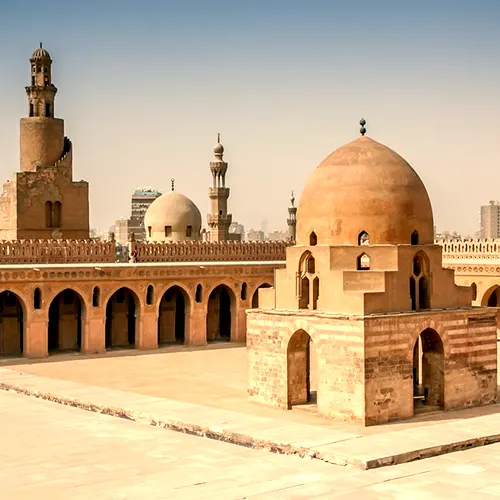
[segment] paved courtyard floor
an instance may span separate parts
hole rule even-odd
[[[473,417],[500,413],[500,405],[494,405],[455,412],[441,412],[421,415],[411,419],[380,426],[364,427],[358,425],[339,423],[317,416],[313,407],[299,406],[290,411],[285,411],[250,403],[247,397],[248,365],[245,346],[236,344],[222,343],[199,348],[188,348],[181,346],[172,346],[149,352],[136,350],[114,351],[102,355],[84,356],[77,353],[56,355],[40,360],[12,360],[1,363],[11,369],[41,376],[152,396],[239,412],[244,414],[324,427],[357,434],[369,435],[432,425],[442,422],[457,421]],[[315,365],[313,359],[312,368],[313,390]]]
[[[421,499],[488,500],[500,497],[500,444],[391,467],[366,471],[330,465],[319,461],[269,453],[138,424],[114,417],[106,416],[0,390],[0,470],[1,498],[21,500],[98,500],[233,500],[242,499],[265,500],[321,499],[406,500]]]

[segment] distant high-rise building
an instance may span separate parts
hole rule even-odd
[[[235,239],[241,241],[243,241],[245,236],[245,229],[243,225],[237,222],[231,222],[230,226],[229,227],[229,238],[230,240]]]
[[[124,244],[128,241],[128,237],[131,232],[133,232],[136,240],[143,240],[146,236],[144,225],[144,217],[147,210],[154,200],[161,196],[161,192],[151,187],[138,187],[131,196],[131,215],[129,219],[124,218],[116,221],[115,228],[115,238],[119,243]]]
[[[263,231],[262,230],[258,230],[250,229],[247,233],[247,241],[264,241],[265,239],[265,235]]]
[[[490,201],[488,205],[481,206],[481,221],[480,234],[481,238],[486,239],[493,239],[500,238],[500,201]]]

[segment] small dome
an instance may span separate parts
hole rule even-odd
[[[223,154],[224,150],[224,148],[222,144],[218,143],[213,147],[214,154],[221,155]]]
[[[151,204],[146,212],[144,220],[144,225],[146,229],[146,236],[148,241],[168,241],[199,240],[202,222],[201,214],[198,208],[190,199],[178,192],[174,191],[169,191],[160,196]]]
[[[420,244],[432,244],[434,240],[434,229],[432,208],[426,188],[416,172],[404,159],[391,149],[367,137],[363,136],[354,141],[343,146],[331,153],[315,170],[309,178],[304,188],[297,211],[297,245],[309,245],[311,236],[316,239],[318,245],[357,245],[359,234],[367,231],[370,244],[411,244],[411,236],[414,231],[418,232]]]
[[[34,59],[51,59],[50,55],[47,50],[43,48],[40,43],[40,47],[36,49],[33,53],[31,57],[32,61]]]

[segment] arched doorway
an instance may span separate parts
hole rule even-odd
[[[272,286],[271,285],[267,283],[263,283],[265,284],[260,285],[255,291],[252,297],[252,308],[254,309],[259,308],[259,295],[258,291],[263,288],[269,288]]]
[[[230,341],[233,327],[233,317],[235,313],[235,304],[236,300],[233,291],[225,285],[219,285],[211,292],[208,300],[207,315],[207,341]]]
[[[288,409],[295,405],[317,404],[317,369],[316,354],[312,340],[308,333],[303,330],[299,330],[292,335],[289,341],[287,348],[287,376],[288,398]]]
[[[176,285],[169,288],[163,295],[159,307],[158,330],[158,345],[171,342],[184,343],[189,331],[190,303],[188,294],[180,287]]]
[[[108,301],[106,307],[106,313],[105,336],[106,348],[121,347],[135,346],[135,338],[139,317],[138,311],[139,307],[139,302],[135,293],[126,287],[122,287],[113,294]]]
[[[481,300],[481,305],[489,307],[499,307],[500,303],[500,288],[498,285],[494,285],[494,286],[487,290],[483,297],[482,302]]]
[[[442,341],[438,333],[432,329],[426,329],[418,337],[413,350],[413,386],[414,408],[415,412],[420,411],[438,410],[444,408],[444,349]]]
[[[70,289],[65,289],[56,296],[52,301],[49,308],[48,335],[48,352],[63,351],[80,350],[81,346],[82,326],[82,318],[84,310],[83,301],[79,294]]]
[[[23,305],[18,297],[13,292],[5,291],[0,294],[0,355],[20,355],[23,351],[24,320],[23,309]]]

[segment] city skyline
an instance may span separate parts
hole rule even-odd
[[[74,143],[75,180],[84,179],[90,183],[91,225],[103,231],[128,212],[131,192],[139,185],[152,185],[165,192],[174,176],[178,190],[196,202],[204,218],[209,211],[210,159],[219,132],[229,164],[227,183],[231,189],[229,212],[249,229],[267,219],[270,229],[285,228],[291,189],[297,193],[297,200],[310,173],[331,150],[357,137],[360,117],[367,119],[368,135],[401,153],[421,176],[430,194],[438,230],[455,229],[468,235],[479,228],[478,209],[490,199],[497,199],[496,138],[494,119],[500,108],[496,84],[500,71],[495,61],[500,38],[496,30],[500,16],[500,6],[491,1],[480,1],[480,9],[467,2],[455,2],[452,9],[443,2],[424,2],[409,7],[390,1],[379,7],[363,1],[351,6],[321,2],[286,2],[235,4],[226,1],[177,3],[148,1],[138,4],[126,1],[72,5],[54,0],[41,12],[33,2],[0,6],[0,40],[8,50],[1,62],[5,76],[0,83],[1,94],[7,97],[0,122],[0,179],[5,183],[19,167],[19,119],[28,114],[24,86],[29,84],[29,56],[41,40],[53,57],[53,80],[58,89],[55,115],[65,119],[67,134]]]

